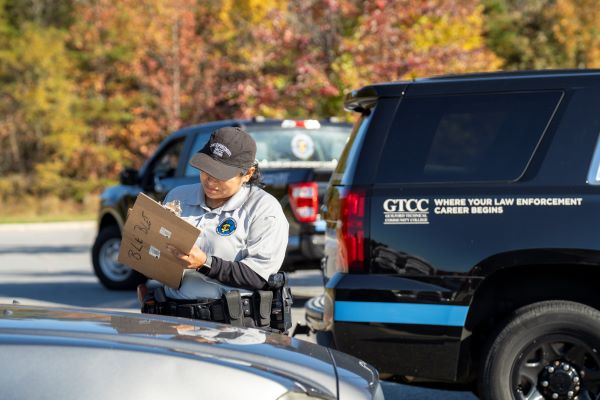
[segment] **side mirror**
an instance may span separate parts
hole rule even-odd
[[[164,186],[161,182],[161,180],[167,176],[166,171],[156,171],[154,177],[154,191],[158,193],[162,193],[166,191],[165,187]]]
[[[122,170],[119,176],[120,180],[120,183],[124,185],[135,185],[139,183],[139,173],[137,169],[133,168],[124,168],[126,169]]]

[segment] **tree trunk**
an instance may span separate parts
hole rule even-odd
[[[180,50],[179,42],[180,38],[180,24],[179,17],[176,17],[174,24],[172,26],[172,44],[173,54],[172,59],[173,65],[172,74],[173,72],[172,80],[173,102],[172,114],[170,124],[170,130],[173,131],[179,128],[181,116],[181,105],[180,101],[181,89],[181,81]]]
[[[25,166],[22,159],[20,151],[19,142],[17,136],[17,132],[15,126],[14,119],[11,117],[7,117],[6,125],[8,135],[10,152],[12,160],[13,169],[20,173],[25,173]]]

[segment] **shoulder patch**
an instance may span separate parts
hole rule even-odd
[[[237,226],[235,219],[228,217],[220,222],[217,227],[216,230],[218,234],[224,236],[228,236],[230,235],[236,230]]]

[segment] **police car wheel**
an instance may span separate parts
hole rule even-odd
[[[118,253],[120,249],[121,235],[120,229],[116,226],[109,226],[100,230],[92,249],[92,261],[95,273],[103,285],[107,288],[113,290],[130,290],[135,289],[137,285],[146,281],[146,277],[126,266],[117,262]]]
[[[517,310],[503,327],[490,340],[490,344],[484,354],[483,369],[479,382],[479,392],[483,400],[566,399],[600,399],[600,311],[579,303],[564,301],[547,301],[529,305]]]

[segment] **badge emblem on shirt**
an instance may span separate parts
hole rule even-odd
[[[236,221],[233,218],[229,217],[220,222],[216,229],[217,233],[220,235],[224,236],[228,236],[232,234],[236,229],[237,225]]]

